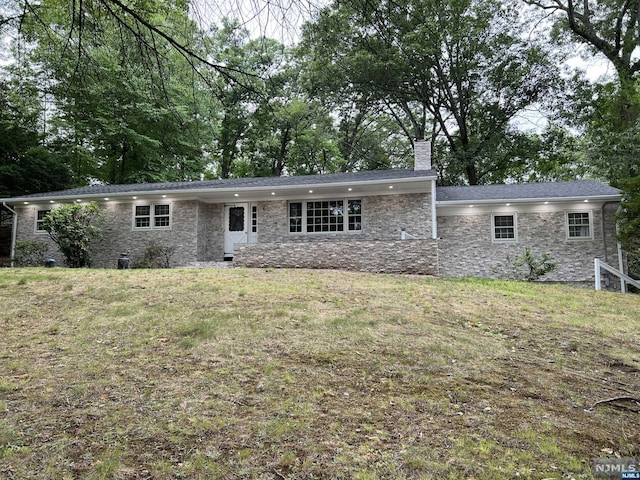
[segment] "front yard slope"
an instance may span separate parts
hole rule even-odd
[[[591,479],[593,459],[609,457],[640,458],[640,413],[637,398],[640,394],[640,296],[591,291],[556,285],[351,273],[334,271],[217,269],[137,270],[2,269],[0,281],[0,479],[170,479],[174,478],[275,479],[347,478],[500,479],[504,478]]]

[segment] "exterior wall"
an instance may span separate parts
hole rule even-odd
[[[236,247],[234,265],[245,267],[304,268],[336,269],[384,273],[405,273],[429,275],[435,275],[437,271],[438,253],[436,240],[357,241],[351,240],[336,242],[318,242],[266,243],[245,245]]]
[[[605,217],[605,233],[603,242],[603,220],[601,205],[590,204],[588,208],[581,204],[568,204],[560,207],[534,208],[507,209],[495,206],[494,213],[503,214],[517,213],[517,241],[501,243],[492,241],[491,207],[476,208],[473,214],[438,216],[439,250],[439,275],[456,277],[463,276],[472,276],[507,279],[510,275],[507,258],[513,259],[523,253],[527,246],[536,256],[547,252],[557,265],[557,270],[544,276],[542,281],[593,282],[594,276],[593,258],[597,257],[604,259],[605,255],[611,260],[612,253],[617,250],[615,239],[615,219],[611,218],[611,210],[617,206],[607,206]],[[565,215],[567,211],[592,211],[593,239],[567,239]]]
[[[455,209],[439,207],[438,227],[439,241],[431,241],[431,194],[417,194],[362,196],[362,232],[309,234],[289,233],[288,201],[258,201],[258,244],[237,246],[234,264],[242,266],[269,267],[339,268],[362,271],[431,274],[450,276],[508,277],[507,257],[514,259],[529,246],[537,256],[547,252],[559,268],[542,279],[551,281],[594,282],[593,259],[597,257],[618,268],[617,244],[615,240],[615,212],[618,207],[616,202],[604,205],[604,218],[602,205],[584,203],[548,206],[482,207],[469,211],[460,206]],[[93,254],[93,267],[115,268],[119,254],[128,251],[134,264],[143,256],[146,246],[153,241],[176,248],[171,265],[180,266],[197,261],[221,261],[223,256],[224,234],[224,204],[212,204],[195,201],[173,201],[172,206],[172,226],[170,230],[134,231],[132,227],[133,203],[102,204],[106,219],[103,239],[96,243]],[[63,258],[46,233],[35,233],[35,219],[38,210],[51,208],[56,205],[22,205],[14,207],[18,212],[17,239],[43,242],[51,246],[49,255],[63,265]],[[565,215],[567,211],[591,211],[592,217],[593,240],[567,240]],[[491,213],[517,213],[517,242],[497,243],[492,241]],[[400,241],[402,228],[417,240]],[[615,288],[617,281],[603,273],[603,280]]]
[[[113,203],[102,204],[101,207],[105,217],[102,239],[95,242],[92,252],[92,266],[103,268],[115,268],[120,254],[128,251],[134,266],[137,260],[143,257],[146,247],[152,242],[175,247],[176,251],[172,258],[172,265],[185,265],[197,259],[198,202],[192,201],[172,202],[172,227],[168,230],[160,230],[136,231],[132,229],[133,203],[117,204]],[[49,256],[57,261],[62,266],[64,258],[46,233],[35,233],[35,220],[38,210],[53,208],[57,205],[32,206],[18,207],[18,240],[38,241],[50,245]]]
[[[179,266],[198,261],[222,261],[224,244],[224,203],[211,204],[195,201],[172,201],[171,206],[171,230],[134,230],[132,226],[133,212],[133,203],[107,203],[101,205],[106,219],[103,228],[103,238],[95,243],[92,256],[93,266],[107,268],[115,267],[120,253],[128,252],[134,266],[143,257],[146,246],[153,242],[175,247],[176,251],[172,258],[172,265]],[[402,227],[417,238],[431,238],[431,198],[429,194],[362,196],[362,231],[356,232],[324,234],[289,234],[288,201],[264,201],[258,203],[258,242],[264,244],[335,242],[384,241],[399,239]],[[62,264],[64,259],[46,233],[35,233],[35,220],[38,210],[48,209],[57,206],[47,204],[18,207],[18,239],[44,242],[50,245],[50,256]]]
[[[171,202],[172,214],[171,220],[172,224],[170,230],[133,230],[132,226],[133,204],[107,204],[103,206],[107,221],[103,229],[103,239],[96,244],[94,256],[95,265],[101,267],[107,267],[115,266],[119,254],[128,251],[134,265],[137,261],[143,257],[146,247],[152,242],[175,247],[175,252],[171,260],[172,265],[183,265],[197,260],[197,225],[198,203],[194,201],[184,201],[180,202]]]
[[[271,201],[258,203],[258,243],[294,243],[301,242],[305,243],[335,241],[365,241],[396,240],[400,239],[402,227],[408,233],[420,239],[431,238],[431,198],[430,193],[422,194],[367,196],[359,197],[362,201],[362,230],[358,232],[318,233],[289,233],[288,206],[288,201]]]
[[[224,218],[224,204],[213,204],[201,203],[198,206],[197,253],[197,261],[223,261],[224,236],[223,226]]]
[[[416,194],[366,196],[360,197],[362,201],[362,230],[357,232],[323,233],[289,233],[288,201],[271,201],[258,203],[258,244],[235,246],[234,265],[249,267],[303,268],[343,269],[361,271],[396,273],[437,274],[437,243],[431,238],[431,194]],[[419,239],[401,241],[400,237],[402,228]]]
[[[52,208],[48,206],[34,206],[36,205],[21,206],[17,205],[12,208],[18,213],[17,222],[17,226],[16,241],[34,241],[45,244],[49,246],[48,256],[55,259],[59,265],[63,265],[63,258],[54,242],[50,238],[46,232],[42,233],[35,233],[35,226],[37,211]]]

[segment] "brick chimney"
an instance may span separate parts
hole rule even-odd
[[[429,170],[432,168],[431,157],[431,142],[424,140],[415,140],[414,143],[414,157],[415,161],[414,166],[414,170],[417,171]]]

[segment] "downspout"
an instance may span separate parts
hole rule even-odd
[[[437,227],[437,220],[436,197],[436,180],[433,178],[431,186],[431,203],[432,213],[431,211],[432,219],[432,239],[437,240],[438,236]]]
[[[10,265],[13,269],[14,265],[15,249],[17,234],[17,218],[18,216],[16,211],[12,209],[4,202],[1,204],[9,211],[13,214],[12,225],[12,234],[10,252]]]

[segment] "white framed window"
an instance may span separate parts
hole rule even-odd
[[[326,233],[349,232],[358,232],[362,230],[362,201],[358,199],[337,199],[333,200],[293,201],[289,203],[289,233]]]
[[[165,204],[154,204],[134,205],[133,216],[133,228],[137,230],[146,229],[170,229],[171,225],[171,204]]]
[[[47,233],[44,227],[44,222],[45,216],[52,210],[49,209],[45,210],[37,210],[36,217],[35,232],[38,233]]]
[[[258,223],[257,218],[258,216],[257,207],[256,205],[252,205],[251,210],[251,232],[253,233],[257,233],[258,231]]]
[[[566,225],[567,239],[571,240],[582,239],[593,239],[593,228],[592,211],[568,211],[566,214]]]
[[[492,242],[517,242],[517,218],[516,214],[492,214]]]

